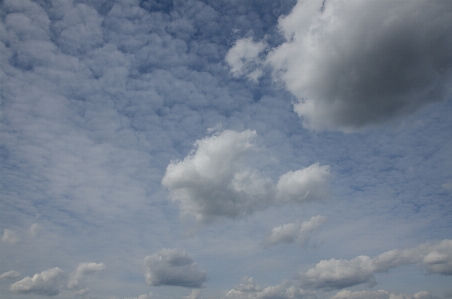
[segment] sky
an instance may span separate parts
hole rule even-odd
[[[452,2],[440,0],[103,0],[2,0],[0,6],[0,298],[189,299],[452,299],[452,65]]]

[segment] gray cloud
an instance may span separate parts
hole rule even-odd
[[[48,296],[54,296],[59,294],[61,286],[65,276],[64,271],[57,267],[52,269],[46,270],[36,274],[32,277],[26,277],[21,280],[14,283],[10,286],[10,290],[12,293],[25,294],[31,293]]]
[[[301,285],[304,287],[318,289],[340,289],[366,283],[371,286],[376,284],[374,274],[385,272],[393,268],[404,265],[415,264],[423,265],[430,274],[452,275],[452,240],[444,240],[436,244],[426,243],[414,248],[403,250],[394,250],[388,251],[372,259],[368,256],[359,256],[350,260],[338,259],[322,260],[316,266],[301,274]]]
[[[265,246],[272,246],[276,245],[280,243],[292,243],[296,242],[302,247],[307,245],[313,232],[319,230],[326,220],[326,218],[322,216],[313,216],[310,220],[301,222],[288,223],[280,226],[274,227],[269,235],[265,239]]]
[[[164,248],[158,252],[148,256],[144,260],[146,284],[153,286],[169,285],[170,286],[180,286],[188,288],[201,288],[207,279],[206,273],[198,268],[197,264],[192,259],[186,252],[175,249],[168,249]]]
[[[200,140],[196,141],[194,150],[182,161],[172,161],[168,167],[161,184],[169,189],[171,200],[179,202],[181,213],[186,216],[194,216],[197,221],[204,222],[210,222],[219,217],[238,218],[266,208],[271,205],[287,203],[302,203],[312,201],[321,200],[328,197],[329,167],[315,164],[303,169],[283,174],[275,186],[271,179],[262,177],[259,171],[248,166],[247,160],[253,152],[257,153],[258,149],[254,142],[257,132],[249,130],[238,132],[230,130],[226,130]]]
[[[452,31],[448,24],[452,11],[452,6],[449,2],[399,1],[349,1],[345,2],[313,0],[314,1],[299,1],[290,14],[279,20],[279,26],[286,39],[284,43],[271,51],[264,62],[254,64],[255,72],[266,65],[273,67],[273,76],[282,82],[299,100],[294,104],[294,111],[304,119],[304,126],[316,130],[328,129],[332,130],[353,131],[369,125],[378,124],[415,111],[430,103],[445,100],[451,90],[452,74]],[[241,48],[236,45],[248,44],[261,51],[260,42],[252,42],[247,39],[240,39],[231,49],[226,57],[234,74],[251,73],[244,63],[239,63],[229,58]]]

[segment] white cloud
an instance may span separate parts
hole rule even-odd
[[[384,290],[372,291],[358,291],[354,292],[347,290],[341,290],[330,299],[435,299],[435,298],[439,299],[439,297],[434,296],[424,290],[413,295],[399,294],[390,293]]]
[[[385,272],[393,268],[404,265],[416,264],[423,265],[430,274],[452,275],[452,240],[444,240],[436,244],[426,243],[414,248],[403,250],[394,250],[388,251],[372,259],[368,256],[359,256],[350,260],[339,259],[322,260],[316,266],[301,274],[301,284],[305,287],[317,289],[339,289],[365,283],[371,286],[376,284],[374,274]]]
[[[51,296],[58,295],[60,292],[59,288],[61,287],[64,276],[64,271],[57,267],[43,271],[34,275],[33,277],[26,277],[21,280],[14,283],[10,285],[10,291],[13,293],[25,294],[32,293],[42,295]]]
[[[258,170],[250,168],[247,158],[258,150],[254,142],[256,131],[247,130],[240,132],[225,130],[215,135],[196,141],[194,150],[182,161],[174,161],[169,164],[161,184],[170,190],[170,200],[179,202],[182,215],[187,216],[194,216],[197,221],[204,222],[209,222],[219,217],[238,218],[266,208],[273,204],[309,202],[323,199],[328,196],[329,167],[315,164],[303,169],[287,173],[281,176],[275,187],[271,179],[261,177]]]
[[[33,223],[35,224],[32,224],[29,230],[30,235],[34,237],[37,236],[37,235],[41,229],[41,228],[37,223]]]
[[[16,244],[20,239],[18,235],[15,231],[9,229],[5,229],[2,237],[2,241],[11,244]]]
[[[253,278],[249,277],[245,277],[240,285],[232,289],[226,293],[226,298],[237,299],[248,299],[254,298],[271,299],[289,299],[304,298],[308,296],[313,294],[313,292],[299,288],[293,285],[288,281],[284,281],[278,285],[262,288],[258,285],[254,283]]]
[[[16,271],[13,270],[5,272],[0,275],[0,279],[14,279],[20,277],[20,273]]]
[[[266,44],[263,42],[255,42],[250,38],[244,38],[236,41],[233,47],[227,52],[225,59],[229,65],[231,69],[232,74],[237,77],[243,75],[247,75],[248,78],[256,82],[262,74],[261,70],[256,68],[261,66],[262,62],[260,58],[259,59],[259,54],[266,48]]]
[[[172,286],[180,286],[190,288],[200,288],[207,279],[206,273],[198,268],[197,264],[188,255],[185,251],[180,251],[176,249],[168,249],[164,248],[158,252],[148,256],[144,260],[146,284],[153,286],[167,285]]]
[[[71,273],[68,282],[67,287],[70,289],[78,288],[80,283],[80,280],[86,275],[101,271],[105,269],[105,264],[103,263],[86,262],[84,263],[80,263],[77,267],[75,271]]]
[[[312,217],[309,221],[305,221],[301,223],[290,223],[279,226],[273,228],[270,234],[266,238],[264,243],[268,246],[272,246],[281,243],[291,243],[296,242],[302,247],[307,245],[312,234],[314,232],[320,229],[325,222],[326,218],[320,215]]]
[[[199,299],[201,295],[202,291],[202,289],[193,289],[188,296],[184,297],[186,299]]]
[[[139,297],[130,297],[124,299],[151,299],[152,297],[152,292],[148,294],[144,294],[137,296]],[[117,297],[112,297],[109,299],[120,299]]]

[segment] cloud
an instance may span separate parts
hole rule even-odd
[[[424,290],[413,295],[399,294],[390,293],[384,290],[372,291],[360,291],[352,292],[348,290],[342,290],[330,298],[333,299],[439,299],[439,297],[434,296]]]
[[[271,232],[265,239],[265,246],[272,246],[276,245],[280,243],[292,243],[296,242],[302,247],[307,245],[312,234],[314,232],[320,229],[325,222],[326,218],[320,215],[312,217],[309,221],[305,221],[301,223],[290,223],[279,226],[273,228]]]
[[[37,235],[41,229],[41,228],[37,223],[33,223],[35,224],[32,224],[29,230],[30,235],[34,237],[37,236]]]
[[[201,295],[202,289],[193,289],[190,294],[190,295],[183,298],[187,299],[199,299]]]
[[[103,263],[86,262],[84,263],[80,263],[77,267],[75,271],[70,274],[67,286],[70,289],[78,288],[80,283],[80,280],[86,275],[101,271],[105,269],[105,264]]]
[[[255,298],[276,299],[289,299],[304,298],[308,297],[313,294],[311,291],[304,290],[293,285],[288,281],[284,281],[278,285],[262,288],[258,285],[254,283],[253,278],[249,277],[245,277],[240,285],[232,289],[226,293],[226,298],[237,299]]]
[[[414,248],[403,250],[394,250],[388,251],[372,259],[367,256],[359,256],[350,260],[338,259],[322,260],[316,266],[301,274],[301,285],[308,288],[329,290],[349,287],[365,283],[371,286],[376,284],[374,274],[385,272],[398,266],[414,264],[423,265],[430,274],[452,275],[452,240],[444,240],[436,244],[426,243]]]
[[[148,256],[144,260],[146,284],[153,286],[169,285],[170,286],[180,286],[188,288],[200,288],[207,279],[205,271],[200,270],[197,265],[185,251],[180,251],[176,249],[168,249],[164,248],[158,252]]]
[[[152,297],[152,292],[148,294],[144,294],[137,297],[130,297],[124,299],[151,299]],[[112,299],[120,299],[117,297],[111,297],[113,298],[109,298]]]
[[[266,47],[266,44],[263,42],[254,42],[251,37],[237,40],[233,47],[228,51],[225,57],[226,62],[229,64],[232,74],[237,77],[245,75],[250,79],[256,82],[262,73],[262,70],[256,68],[262,64],[261,58],[260,60],[259,55]]]
[[[10,285],[10,290],[12,293],[25,294],[32,293],[41,295],[52,296],[58,295],[60,292],[59,288],[61,287],[64,276],[64,271],[57,267],[43,271],[39,274],[36,274],[32,277],[26,277],[21,280],[14,283]]]
[[[14,279],[20,277],[20,273],[16,271],[12,270],[11,271],[5,272],[0,275],[0,279]]]
[[[2,237],[2,241],[11,244],[16,244],[20,239],[16,232],[12,230],[9,229],[5,229]]]
[[[182,216],[194,216],[198,222],[210,222],[219,217],[238,218],[251,214],[256,211],[262,210],[273,204],[294,203],[300,203],[325,199],[328,195],[329,167],[316,164],[299,170],[282,175],[275,187],[271,179],[262,177],[258,170],[249,167],[247,161],[252,153],[257,153],[258,149],[254,142],[256,131],[247,130],[240,132],[225,130],[212,136],[196,141],[194,150],[182,161],[172,161],[168,166],[162,184],[170,190],[170,199],[179,203]]]
[[[352,131],[367,126],[381,123],[418,110],[429,103],[445,100],[451,90],[452,76],[452,29],[448,25],[452,8],[450,2],[400,1],[344,1],[300,0],[290,14],[279,19],[279,27],[286,40],[279,46],[271,50],[264,63],[272,67],[274,78],[281,81],[298,99],[294,106],[294,110],[304,121],[304,126],[316,130],[331,130]],[[238,40],[228,53],[226,58],[234,75],[247,74],[244,58],[240,59],[246,45],[254,50],[248,54],[252,63],[259,53],[264,51],[262,42],[254,42],[249,38]]]

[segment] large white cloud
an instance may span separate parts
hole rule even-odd
[[[226,130],[211,136],[196,141],[194,150],[182,161],[173,161],[168,166],[162,184],[170,190],[170,199],[179,203],[182,214],[194,216],[197,221],[208,222],[218,217],[238,218],[263,209],[273,204],[291,203],[299,203],[325,199],[328,195],[329,167],[316,164],[309,167],[282,175],[275,187],[271,179],[262,177],[257,169],[252,169],[247,161],[252,153],[258,150],[254,142],[256,131],[247,130],[240,132]]]
[[[385,272],[393,268],[404,265],[416,264],[423,265],[430,274],[452,275],[452,240],[444,240],[436,244],[426,243],[416,247],[404,250],[394,250],[388,251],[372,259],[368,256],[359,256],[350,260],[338,259],[322,260],[316,266],[301,274],[301,285],[308,288],[321,289],[339,289],[365,283],[371,286],[376,284],[374,274]]]
[[[188,288],[201,288],[207,279],[206,273],[198,268],[197,264],[193,260],[186,252],[175,249],[168,249],[164,248],[158,252],[148,256],[144,259],[145,273],[145,277],[147,285],[156,286],[166,285],[173,286],[180,286]]]
[[[279,19],[279,26],[287,41],[270,52],[264,64],[272,66],[274,77],[282,82],[298,99],[293,108],[304,121],[304,126],[317,130],[329,129],[334,130],[352,131],[362,127],[383,122],[417,110],[429,103],[444,100],[452,89],[452,30],[449,25],[452,14],[452,4],[447,1],[362,1],[358,0],[346,1],[299,0],[289,15]],[[227,59],[234,74],[251,73],[245,70],[245,65],[231,60],[230,56],[246,45],[255,50],[249,53],[263,52],[262,43],[247,39],[238,40],[228,54]],[[254,63],[255,73],[263,65]]]
[[[299,223],[298,222],[290,223],[279,226],[273,228],[270,234],[266,237],[265,242],[266,245],[269,246],[275,245],[281,243],[291,243],[296,242],[302,247],[307,245],[311,236],[313,232],[319,230],[326,220],[326,218],[322,216],[318,215],[311,218],[310,220]]]
[[[60,288],[65,277],[64,271],[57,267],[43,271],[34,275],[33,277],[26,277],[21,280],[14,283],[10,285],[10,291],[13,293],[25,294],[32,293],[41,295],[52,296],[60,294]]]

